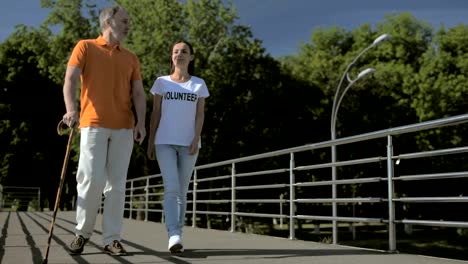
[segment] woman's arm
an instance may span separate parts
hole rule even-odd
[[[200,139],[203,126],[205,113],[205,98],[199,98],[197,104],[196,114],[195,121],[195,131],[194,138],[190,147],[190,153],[193,154],[197,153],[198,149],[198,146]]]

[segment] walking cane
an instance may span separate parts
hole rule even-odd
[[[42,264],[47,264],[48,262],[48,257],[50,246],[52,236],[55,222],[56,216],[58,209],[62,190],[65,178],[66,170],[69,158],[70,153],[70,149],[74,134],[75,129],[72,126],[69,136],[66,152],[62,169],[61,174],[61,176],[59,186],[57,192],[55,203],[52,219],[50,225],[48,238],[46,251],[45,252],[45,256],[43,260]],[[64,122],[60,121],[57,127],[57,133],[62,136],[63,132],[62,129],[63,123]]]

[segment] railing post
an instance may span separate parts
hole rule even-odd
[[[393,199],[393,195],[394,191],[393,184],[394,168],[393,161],[392,156],[393,158],[393,152],[392,135],[387,136],[388,141],[387,150],[387,173],[388,195],[388,221],[389,243],[389,251],[392,252],[396,251],[396,240],[395,219],[395,211]]]
[[[130,182],[131,184],[130,189],[130,193],[129,210],[129,219],[132,219],[133,199],[133,182],[135,181],[131,180]]]
[[[4,207],[3,191],[3,185],[0,184],[0,208],[3,209]]]
[[[149,203],[149,178],[146,179],[145,196],[145,217],[144,221],[148,221],[148,211],[149,207],[148,209]]]
[[[235,232],[235,226],[236,222],[235,218],[236,206],[236,182],[235,175],[236,177],[235,163],[232,163],[231,174],[231,230],[229,231],[234,232]]]
[[[40,207],[41,201],[41,190],[39,186],[38,191],[38,198],[37,209],[35,210],[40,211],[41,211],[41,205]]]
[[[337,177],[337,169],[335,164],[337,159],[336,154],[336,144],[335,142],[331,143],[333,144],[331,148],[332,162],[332,196],[333,200],[332,205],[332,215],[333,217],[337,217],[337,204],[335,199],[337,198],[337,187],[336,183]],[[332,243],[337,245],[338,241],[338,223],[336,220],[332,220]],[[334,131],[332,133],[332,138],[333,142],[336,139],[336,135]]]
[[[197,208],[196,204],[197,198],[197,192],[196,194],[197,188],[197,171],[195,168],[193,178],[193,189],[192,196],[193,200],[192,207],[192,227],[195,228],[196,228],[196,212]]]
[[[295,202],[294,204],[295,196],[295,189],[294,185],[295,183],[294,170],[295,166],[294,153],[290,153],[290,166],[289,170],[290,182],[290,194],[289,198],[290,208],[289,222],[290,232],[289,239],[293,240],[294,238],[295,240]]]
[[[284,227],[283,226],[283,204],[284,194],[280,194],[280,209],[279,207],[280,211],[280,216],[281,214],[280,221],[280,228]]]

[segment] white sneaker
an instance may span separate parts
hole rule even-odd
[[[182,241],[180,236],[178,235],[174,235],[169,238],[168,249],[171,253],[180,253],[184,251]]]

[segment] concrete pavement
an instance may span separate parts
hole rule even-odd
[[[123,244],[130,254],[126,256],[110,256],[102,252],[101,237],[101,215],[97,219],[95,231],[89,242],[85,247],[83,254],[76,256],[69,255],[66,250],[67,246],[73,238],[75,212],[58,212],[47,263],[77,263],[82,264],[93,263],[167,263],[184,264],[188,263],[215,264],[266,263],[270,264],[289,263],[293,264],[302,263],[312,263],[335,264],[340,263],[355,264],[394,264],[398,263],[425,264],[459,264],[468,262],[463,261],[406,254],[389,254],[384,252],[343,246],[257,235],[234,233],[224,231],[185,227],[184,232],[184,243],[186,251],[178,255],[171,255],[167,250],[167,237],[164,226],[160,223],[124,219]],[[13,264],[42,263],[45,253],[52,212],[0,212],[0,224],[2,228],[2,234],[0,238],[0,263]]]

